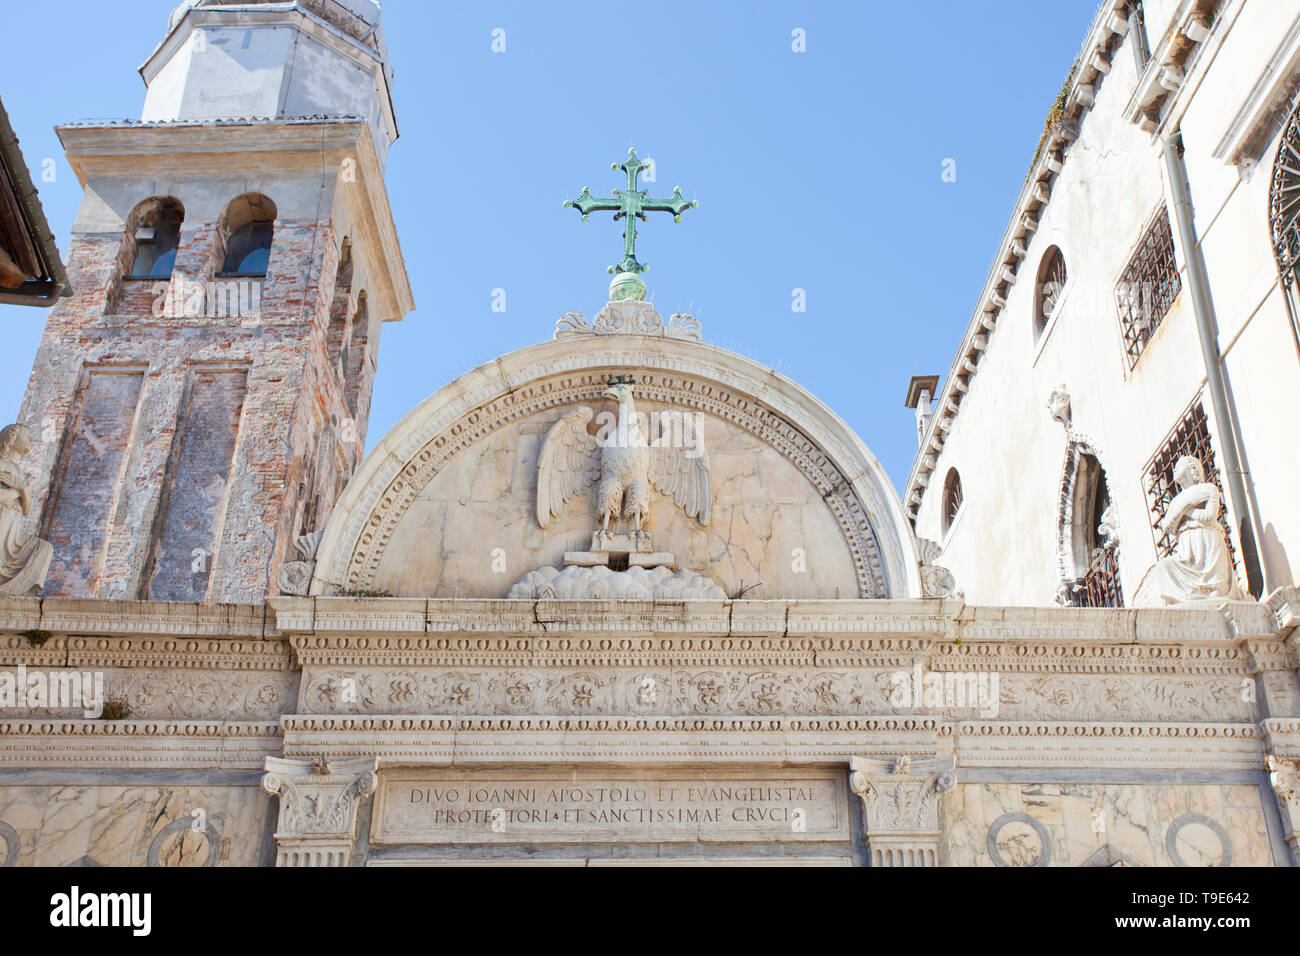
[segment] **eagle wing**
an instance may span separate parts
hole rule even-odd
[[[659,492],[672,498],[688,517],[697,518],[701,525],[708,526],[711,516],[710,468],[707,449],[695,416],[672,409],[656,412],[652,434],[656,436],[650,446],[649,478]]]
[[[538,467],[537,504],[537,516],[540,527],[547,528],[552,517],[558,515],[569,500],[585,491],[600,476],[600,456],[596,438],[587,432],[587,426],[594,414],[590,407],[582,406],[567,413],[550,427],[542,444]]]

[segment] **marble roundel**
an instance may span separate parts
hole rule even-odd
[[[193,818],[182,818],[171,823],[155,836],[148,851],[147,865],[151,867],[215,867],[220,855],[221,837],[209,821],[202,829],[195,830]]]
[[[1232,857],[1232,844],[1228,833],[1218,822],[1203,814],[1189,813],[1176,818],[1166,830],[1166,851],[1174,864],[1181,867],[1231,866]]]
[[[1050,835],[1042,823],[1026,813],[1005,813],[990,825],[987,837],[987,848],[994,865],[1001,867],[1044,867],[1048,865],[1051,857],[1051,842]]]
[[[0,867],[9,867],[16,866],[19,854],[20,845],[17,832],[9,825],[0,820]]]

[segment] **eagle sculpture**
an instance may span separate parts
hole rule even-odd
[[[539,525],[545,529],[566,503],[598,481],[598,517],[607,533],[611,519],[630,518],[637,533],[650,521],[650,486],[672,499],[688,515],[707,527],[710,520],[711,500],[708,457],[701,432],[692,414],[670,409],[646,416],[636,413],[630,381],[614,382],[603,395],[619,402],[615,427],[601,429],[596,436],[587,431],[594,414],[591,407],[581,406],[565,414],[547,431],[539,458],[537,514]]]

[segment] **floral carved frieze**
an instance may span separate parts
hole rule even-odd
[[[1255,705],[1238,679],[1139,675],[1084,676],[927,672],[918,667],[810,667],[791,664],[769,668],[703,664],[695,666],[485,667],[306,667],[298,707],[305,714],[579,715],[838,715],[931,713],[958,718],[1109,720],[1255,719]]]
[[[251,673],[209,670],[195,671],[173,670],[114,670],[106,673],[105,681],[106,693],[127,703],[134,717],[247,720],[273,719],[288,711],[293,704],[298,681],[297,675],[290,673]]]

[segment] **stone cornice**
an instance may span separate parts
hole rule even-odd
[[[274,616],[262,605],[209,604],[189,602],[103,600],[91,598],[12,598],[0,598],[0,631],[46,630],[56,636],[73,634],[115,636],[247,638],[259,639],[275,637]]]
[[[937,457],[955,420],[962,400],[976,376],[982,356],[988,348],[1006,301],[1006,293],[1019,277],[1018,270],[1050,198],[1054,184],[1069,156],[1068,145],[1077,138],[1079,126],[1095,100],[1097,89],[1111,69],[1112,59],[1127,40],[1128,24],[1123,15],[1124,0],[1106,0],[1100,6],[1077,57],[1076,68],[1067,85],[1061,117],[1043,141],[1019,195],[955,359],[934,399],[934,411],[903,489],[903,506],[914,522]]]
[[[844,766],[851,754],[881,758],[956,755],[962,767],[1078,768],[1262,770],[1264,763],[1263,733],[1251,723],[1152,723],[1113,721],[955,721],[929,716],[830,718],[668,718],[476,717],[363,717],[294,715],[283,718],[285,756],[380,757],[387,764],[455,766],[501,762],[558,760],[573,764],[625,760],[646,764],[697,762]]]
[[[587,638],[589,650],[616,650],[619,638],[716,637],[891,637],[962,642],[1068,642],[1083,645],[1201,644],[1222,645],[1249,639],[1285,639],[1274,610],[1257,602],[1228,602],[1212,608],[1017,608],[968,606],[957,600],[845,600],[691,601],[681,602],[370,598],[268,597],[277,633],[290,636],[301,653],[332,646],[380,651],[453,647],[455,638],[536,637],[558,642],[570,637]],[[572,650],[576,645],[555,643],[556,649]],[[605,635],[599,644],[590,640],[590,634]]]
[[[1233,0],[1182,0],[1168,21],[1165,32],[1153,45],[1145,68],[1137,79],[1133,93],[1124,110],[1124,118],[1152,135],[1153,141],[1161,140],[1175,130],[1199,84],[1199,78],[1188,82],[1192,72],[1199,68],[1203,73],[1231,28],[1243,5]]]
[[[67,767],[129,769],[224,769],[261,770],[267,753],[280,748],[281,725],[277,722],[178,720],[87,720],[48,718],[0,718],[0,768]]]

